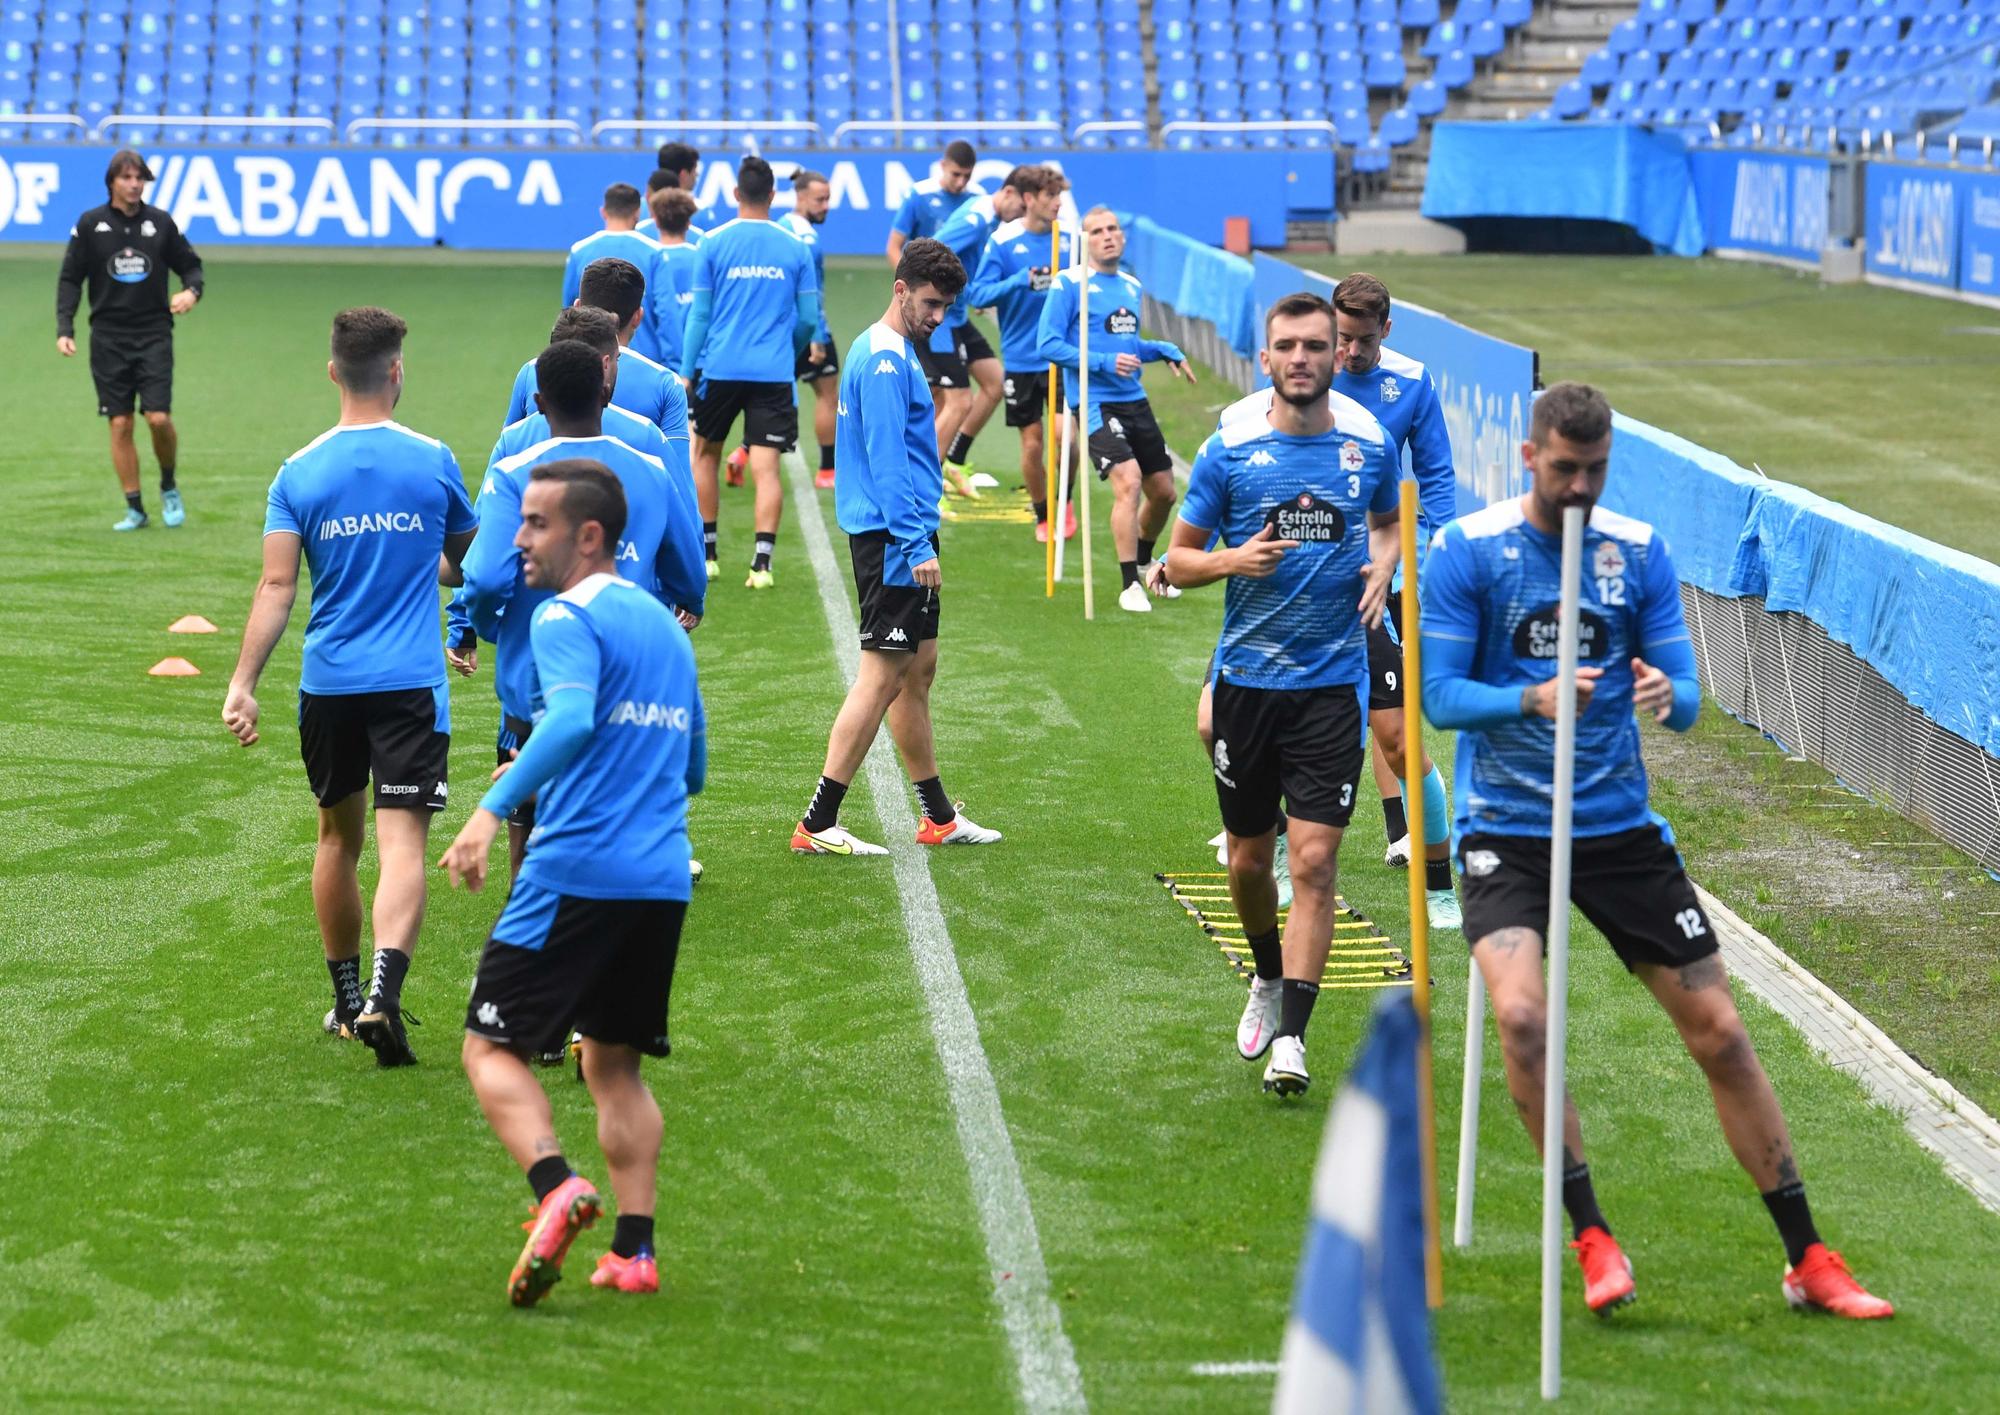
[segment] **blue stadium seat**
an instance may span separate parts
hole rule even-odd
[[[1434,76],[1439,83],[1449,90],[1455,90],[1469,84],[1474,75],[1474,65],[1471,55],[1462,49],[1453,48],[1439,56],[1434,67]]]
[[[1643,82],[1656,76],[1660,70],[1658,60],[1652,51],[1643,48],[1625,53],[1619,65],[1618,78],[1620,82],[1630,81]]]
[[[1372,136],[1367,113],[1365,110],[1345,110],[1338,113],[1334,119],[1338,141],[1344,146],[1359,146],[1367,143]]]
[[[1397,0],[1359,0],[1358,9],[1358,20],[1362,25],[1382,24],[1395,25],[1399,24]]]
[[[1644,29],[1636,19],[1628,19],[1620,22],[1612,28],[1606,42],[1606,49],[1614,55],[1621,56],[1643,47]]]
[[[1358,86],[1364,82],[1365,65],[1359,52],[1349,50],[1335,53],[1328,56],[1322,72],[1324,79],[1331,84],[1350,82]]]
[[[1566,119],[1581,117],[1590,108],[1590,92],[1581,79],[1566,82],[1560,86],[1551,101],[1551,109],[1555,117]]]
[[[1417,116],[1406,107],[1397,107],[1384,114],[1377,135],[1384,144],[1391,147],[1404,146],[1415,141],[1419,134],[1419,124]]]
[[[1373,51],[1365,57],[1365,82],[1370,89],[1392,89],[1402,87],[1406,77],[1406,67],[1400,48]]]
[[[1441,18],[1439,0],[1401,0],[1398,10],[1398,23],[1404,28],[1427,28]]]

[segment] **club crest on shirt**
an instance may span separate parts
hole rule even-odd
[[[1613,579],[1623,576],[1626,569],[1626,561],[1619,546],[1614,542],[1606,541],[1599,544],[1593,555],[1593,575],[1598,578]]]
[[[1517,626],[1514,636],[1514,649],[1518,657],[1540,661],[1555,661],[1559,652],[1559,617],[1557,604],[1549,604],[1526,615]],[[1610,634],[1608,623],[1591,609],[1580,610],[1578,645],[1579,661],[1590,661],[1603,656],[1609,648]]]
[[[1380,381],[1379,390],[1381,401],[1385,403],[1394,403],[1400,398],[1400,387],[1396,379],[1392,376],[1386,376]]]
[[[1290,499],[1276,503],[1266,514],[1266,523],[1271,527],[1276,538],[1308,543],[1339,543],[1346,533],[1346,519],[1339,507],[1304,490]]]
[[[1342,470],[1351,473],[1358,472],[1364,467],[1364,455],[1357,441],[1350,439],[1341,444],[1339,455],[1339,463]]]
[[[1138,314],[1126,307],[1120,306],[1109,313],[1105,318],[1104,327],[1107,333],[1123,336],[1136,336],[1139,330],[1140,324]]]
[[[154,224],[149,219],[142,222],[140,229],[140,236],[148,238],[153,237],[156,233],[156,228]]]

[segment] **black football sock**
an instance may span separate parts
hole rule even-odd
[[[571,1177],[572,1172],[562,1154],[558,1154],[539,1159],[527,1170],[527,1178],[539,1203]]]
[[[1138,582],[1138,561],[1120,561],[1121,585],[1121,590]]]
[[[1141,538],[1137,540],[1137,548],[1138,560],[1140,564],[1149,564],[1154,560],[1155,541],[1151,539]]]
[[[760,532],[755,535],[753,550],[753,558],[751,567],[753,571],[765,571],[770,569],[775,543],[775,532],[769,533]]]
[[[962,465],[969,454],[973,443],[973,438],[961,432],[955,435],[948,448],[945,460]]]
[[[1046,523],[1048,519],[1048,504],[1046,500],[1031,502],[1037,523]]]
[[[1609,1234],[1611,1230],[1598,1204],[1591,1179],[1588,1162],[1565,1168],[1562,1174],[1562,1201],[1578,1237],[1586,1228],[1597,1227]]]
[[[138,492],[125,493],[126,504],[130,510],[141,515],[145,514],[142,494]]]
[[[649,1252],[653,1249],[654,1219],[652,1215],[621,1214],[616,1219],[611,1251],[619,1257],[629,1259],[636,1257],[642,1252]]]
[[[1780,1232],[1787,1254],[1788,1263],[1794,1267],[1803,1261],[1807,1248],[1821,1240],[1812,1218],[1802,1182],[1795,1181],[1762,1195],[1763,1200]]]
[[[833,470],[835,466],[835,444],[824,444],[819,444],[820,456],[820,471]]]
[[[1281,979],[1283,970],[1279,928],[1275,924],[1265,933],[1247,936],[1247,941],[1253,956],[1256,977],[1267,982]]]
[[[326,960],[333,987],[336,1019],[341,1022],[350,1022],[361,1012],[362,1000],[360,989],[359,956],[338,960],[330,959]]]
[[[1452,877],[1449,857],[1442,859],[1425,861],[1426,880],[1426,889],[1436,891],[1448,890],[1452,888]]]
[[[375,950],[367,1010],[387,1012],[400,1007],[400,991],[410,965],[410,954],[378,946]]]
[[[159,470],[160,482],[160,490],[164,493],[176,490],[176,473],[173,467],[162,465]]]
[[[1279,1037],[1291,1036],[1302,1043],[1320,989],[1319,984],[1287,977],[1282,982],[1280,1024],[1275,1035]]]
[[[956,818],[956,813],[949,797],[942,788],[940,777],[935,776],[912,783],[925,817],[939,825],[948,824]]]
[[[1408,826],[1404,803],[1402,796],[1384,796],[1381,803],[1385,824],[1385,829],[1388,841],[1392,843],[1407,836]]]
[[[705,558],[710,561],[715,561],[718,557],[718,522],[706,521],[703,524],[703,534],[705,549]]]
[[[837,823],[839,810],[848,788],[847,784],[822,775],[801,823],[808,832],[817,832],[829,829]]]

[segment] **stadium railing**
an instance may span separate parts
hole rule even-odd
[[[168,129],[175,128],[248,129],[276,132],[303,131],[322,131],[331,136],[337,132],[335,124],[324,118],[254,116],[220,117],[127,113],[114,113],[102,118],[91,132],[92,140],[101,140],[112,130],[122,128]],[[409,126],[407,121],[398,126]],[[19,121],[9,117],[8,122]]]
[[[0,121],[9,126],[40,127],[52,128],[61,127],[71,127],[90,132],[89,125],[81,117],[71,114],[6,114]]]
[[[816,145],[823,138],[820,124],[810,120],[734,120],[714,121],[687,119],[655,119],[651,120],[604,120],[594,123],[588,134],[593,140],[607,133],[680,132],[693,130],[723,132],[762,132],[808,134]]]
[[[1085,138],[1093,135],[1135,132],[1143,134],[1150,131],[1150,125],[1143,120],[1098,120],[1081,123],[1070,129],[1070,141],[1081,144]]]
[[[347,123],[343,136],[350,142],[357,133],[377,131],[462,131],[471,125],[466,119],[380,118],[357,118]],[[584,133],[579,123],[567,119],[481,119],[477,126],[489,129],[518,132],[571,133],[581,142]]]
[[[937,119],[919,120],[888,119],[884,120],[851,120],[837,124],[831,136],[831,143],[838,147],[845,136],[857,133],[897,134],[907,132],[937,133],[941,128],[948,128],[954,133],[976,134],[985,133],[1049,133],[1059,142],[1062,136],[1062,124],[1052,119],[958,121],[944,123]]]
[[[1158,135],[1163,146],[1177,133],[1253,135],[1261,133],[1284,133],[1305,132],[1324,133],[1329,139],[1329,146],[1337,145],[1339,138],[1337,126],[1328,120],[1293,119],[1289,120],[1177,120],[1163,124]]]

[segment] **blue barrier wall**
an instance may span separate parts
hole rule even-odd
[[[1962,293],[1985,301],[2000,300],[2000,173],[1921,165],[1873,162],[1866,164],[1867,273],[1872,280],[1904,287]]]
[[[650,152],[489,152],[331,148],[207,149],[147,145],[144,150],[158,179],[147,199],[169,210],[197,246],[239,243],[306,246],[363,245],[559,251],[601,226],[597,212],[604,188],[617,180],[641,186],[653,167]],[[1053,161],[1070,176],[1080,202],[1158,213],[1157,222],[1202,242],[1220,242],[1225,216],[1248,216],[1257,243],[1282,245],[1288,208],[1332,207],[1333,164],[1328,153],[1121,151],[1023,153],[981,160],[975,174],[988,184],[1000,181],[1015,162]],[[0,241],[63,241],[76,214],[104,200],[103,171],[111,149],[104,147],[0,147]],[[878,254],[884,249],[892,217],[911,186],[930,172],[930,155],[802,152],[768,155],[782,174],[795,162],[828,173],[833,207],[821,238],[830,254]],[[728,205],[735,172],[728,156],[705,162],[698,197]]]
[[[1489,336],[1420,306],[1393,297],[1389,346],[1426,364],[1437,384],[1451,440],[1461,515],[1523,490],[1520,445],[1524,441],[1537,373],[1536,352]],[[1250,315],[1254,341],[1261,330],[1265,312],[1282,296],[1303,290],[1331,298],[1334,279],[1259,252],[1255,258],[1254,309]]]
[[[1824,156],[1704,148],[1690,153],[1688,158],[1706,246],[1712,251],[1797,261],[1817,267],[1828,236],[1829,164]]]

